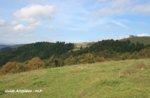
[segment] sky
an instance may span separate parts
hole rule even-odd
[[[28,43],[44,41],[55,42],[55,41],[76,42],[83,42],[96,41],[106,39],[118,39],[128,37],[129,35],[144,36],[150,36],[150,0],[0,0],[0,43],[15,44]]]

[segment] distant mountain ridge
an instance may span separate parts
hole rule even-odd
[[[11,44],[13,45],[4,44],[0,44],[0,51],[6,50],[12,48],[17,48],[24,45],[26,44],[13,44],[15,45]]]
[[[150,36],[141,36],[143,37],[135,36],[129,36],[131,37],[120,39],[121,40],[128,40],[132,42],[133,43],[138,43],[136,42],[143,43],[145,45],[150,45]],[[82,47],[83,48],[91,45],[96,42],[82,42],[80,43],[74,43],[76,48],[78,48]],[[0,43],[0,49],[8,47],[13,48],[19,47],[27,44],[13,44],[15,45],[4,44]]]
[[[10,46],[8,45],[6,45],[0,44],[0,49],[5,48]]]
[[[77,56],[82,55],[82,56],[87,53],[91,53],[95,55],[99,55],[105,57],[105,58],[109,58],[115,56],[120,53],[122,53],[140,51],[140,50],[150,46],[150,37],[146,36],[147,37],[141,37],[133,36],[131,37],[119,40],[114,40],[112,39],[99,41],[97,42],[92,42],[76,43],[72,43],[58,42],[54,43],[48,42],[39,42],[27,44],[13,45],[1,45],[0,52],[0,65],[2,65],[9,61],[18,61],[22,62],[33,58],[34,57],[39,57],[42,59],[48,59],[53,56],[58,57],[60,58],[62,55],[62,58],[66,58],[72,55],[73,56]]]

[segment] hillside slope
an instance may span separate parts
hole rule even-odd
[[[149,36],[146,36],[142,37],[130,37],[122,40],[129,40],[134,43],[138,43],[136,42],[143,43],[145,45],[150,45],[150,37]]]
[[[5,49],[2,51],[0,51],[0,66],[4,65],[5,64],[9,61],[19,61],[21,62],[29,60],[32,58],[37,57],[39,57],[43,59],[47,59],[54,55],[57,56],[57,55],[59,56],[66,53],[71,50],[73,49],[74,45],[70,43],[58,42],[54,43],[46,42],[37,42],[35,43],[27,44],[20,46],[17,48],[13,48]]]
[[[70,66],[55,68],[48,69],[44,69],[33,71],[15,74],[10,74],[3,76],[0,77],[0,98],[150,98],[150,59],[141,59],[139,60],[134,60],[116,61],[112,61],[100,63],[91,64],[79,65]],[[15,89],[22,90],[42,90],[42,92],[38,93],[34,92],[28,93],[21,94],[23,93],[5,93],[4,90],[17,90]]]
[[[1,45],[0,43],[0,49],[7,47],[10,47],[7,45]]]

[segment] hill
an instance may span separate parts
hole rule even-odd
[[[34,43],[22,45],[18,46],[18,48],[10,48],[4,49],[3,47],[3,51],[1,50],[3,52],[0,52],[0,66],[4,64],[9,61],[25,61],[30,59],[34,57],[39,57],[43,59],[47,59],[52,56],[54,55],[59,56],[66,53],[74,48],[74,45],[70,43],[58,42],[54,43],[46,42],[36,42],[38,43]]]
[[[75,47],[74,46],[74,51],[80,50],[81,48],[85,48],[89,47],[93,44],[95,43],[93,42],[83,42],[79,43],[74,43]]]
[[[143,43],[145,45],[150,45],[150,36],[138,37],[139,36],[135,36],[131,37],[123,39],[121,40],[129,40],[134,43],[138,43],[136,42]]]
[[[150,64],[150,59],[138,59],[140,60],[135,60],[115,61],[111,61],[107,62],[90,64],[80,65],[69,66],[54,68],[37,70],[33,71],[15,74],[10,74],[3,76],[1,76],[0,81],[0,98],[150,98]],[[42,90],[38,93],[36,92],[26,93],[7,93],[3,92],[6,90]]]
[[[0,52],[3,51],[7,51],[13,49],[18,48],[26,44],[19,44],[9,45],[1,44],[0,47]]]
[[[128,40],[132,42],[133,43],[137,43],[137,42],[141,43],[145,45],[150,45],[150,36],[140,36],[142,37],[136,36],[130,36],[130,37],[122,39],[119,40],[123,41],[121,40],[125,41]],[[85,48],[90,46],[94,44],[95,43],[97,42],[82,42],[80,43],[75,43],[75,48],[78,48],[79,50],[80,47]],[[107,39],[105,40],[110,40],[108,39]]]
[[[5,48],[10,46],[8,45],[6,45],[0,44],[0,49]]]
[[[136,44],[138,42],[145,45],[150,45],[150,36],[144,36],[140,37],[136,36],[130,36],[130,37],[122,39],[119,40],[122,41],[127,41],[128,40],[132,42],[130,43],[135,43]],[[98,42],[82,42],[80,43],[75,43],[75,49],[73,50],[79,50],[80,48],[84,48],[89,47],[94,44]],[[108,38],[107,40],[109,40]],[[110,38],[110,40],[111,40],[111,39]]]
[[[77,44],[61,42],[52,43],[48,42],[39,42],[28,44],[23,45],[17,48],[7,48],[0,52],[0,67],[3,67],[4,69],[2,72],[7,73],[7,72],[5,69],[9,66],[22,66],[21,69],[20,70],[27,64],[27,65],[32,66],[31,62],[30,64],[30,59],[32,62],[32,59],[36,58],[41,59],[43,63],[44,62],[46,66],[41,66],[44,67],[56,67],[60,66],[78,64],[100,62],[106,60],[111,60],[115,59],[119,60],[121,59],[125,59],[142,58],[149,57],[149,47],[145,46],[142,44],[137,43],[135,44],[127,40],[123,41],[117,40],[103,40],[101,41],[100,41],[92,43],[88,43],[78,44],[78,46],[80,46],[83,48],[78,49],[74,51],[75,47],[76,49],[77,47]],[[15,71],[16,70],[18,70],[18,67],[16,67]],[[87,47],[83,47],[84,45]],[[29,63],[28,65],[27,63],[28,61]],[[26,68],[25,66],[25,69],[22,69],[25,70]],[[16,62],[15,64],[13,63]]]

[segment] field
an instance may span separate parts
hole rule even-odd
[[[110,61],[99,63],[89,64],[77,65],[54,68],[44,69],[27,72],[12,74],[5,75],[0,77],[0,98],[150,98],[150,59],[141,59],[137,60],[133,60],[115,61]],[[18,90],[33,90],[33,92],[29,93],[6,93],[5,90]],[[34,90],[42,90],[38,92],[34,92]]]

